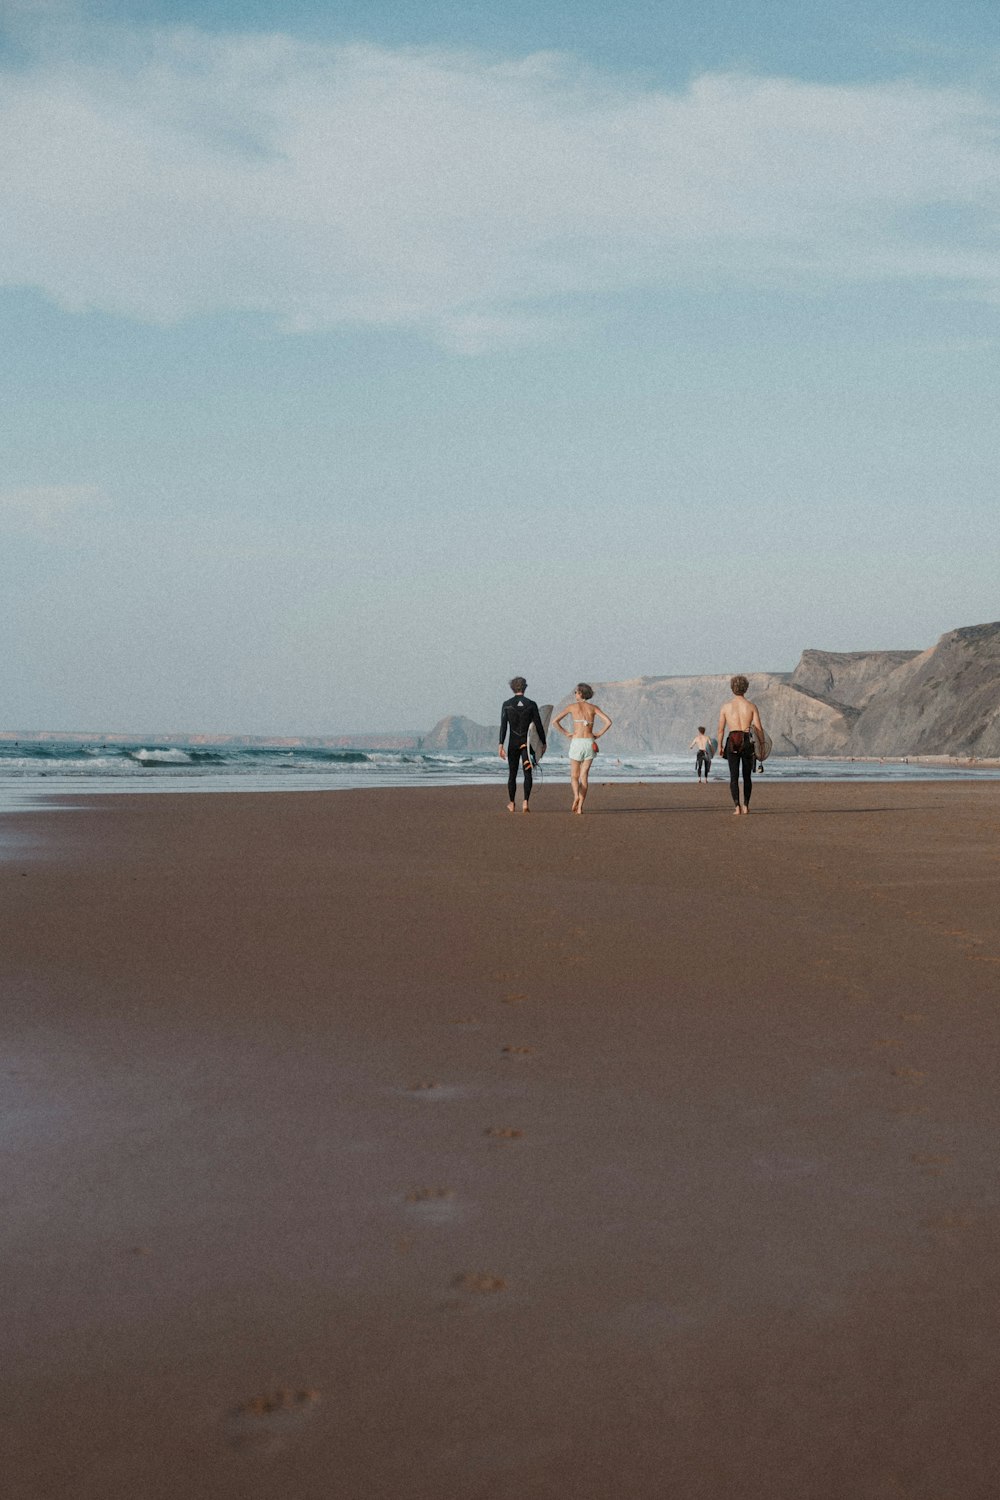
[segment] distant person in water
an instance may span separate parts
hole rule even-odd
[[[597,751],[597,740],[610,729],[613,720],[592,701],[594,691],[588,683],[579,683],[575,691],[575,701],[553,720],[554,725],[570,742],[569,753],[573,796],[572,813],[582,814],[587,794],[590,768]],[[604,728],[595,734],[594,726],[597,716],[604,720]],[[562,720],[572,716],[572,733],[563,727]]]
[[[537,704],[525,696],[526,680],[522,677],[514,677],[509,684],[514,696],[503,703],[499,735],[499,756],[508,762],[508,811],[514,813],[518,767],[523,771],[523,812],[528,813],[533,781],[531,755],[528,742],[529,730],[534,725],[540,745],[539,754],[545,754],[546,738]]]
[[[755,759],[755,747],[752,730],[756,729],[763,739],[763,728],[757,706],[745,697],[749,684],[747,677],[740,674],[733,677],[730,686],[734,696],[721,708],[718,727],[718,742],[729,764],[731,793],[734,804],[734,815],[748,814],[752,791],[752,775]],[[741,770],[743,782],[743,804],[741,809],[739,783]]]
[[[688,749],[696,749],[696,771],[699,784],[701,784],[703,771],[705,784],[709,778],[711,766],[712,754],[711,742],[707,736],[705,726],[699,726],[697,734]]]

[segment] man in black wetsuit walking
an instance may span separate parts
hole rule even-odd
[[[539,755],[543,754],[546,748],[546,739],[537,704],[524,696],[527,684],[523,677],[514,677],[509,684],[514,696],[503,703],[499,736],[499,756],[508,761],[508,811],[514,813],[518,766],[523,770],[523,812],[528,813],[533,780],[532,763],[528,746],[529,729],[534,725],[539,741]],[[509,744],[505,747],[509,730]]]

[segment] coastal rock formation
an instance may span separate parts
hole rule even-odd
[[[860,755],[957,755],[987,758],[1000,756],[1000,622],[961,628],[945,634],[934,647],[896,668],[870,696],[854,727],[849,753]]]
[[[714,735],[721,705],[730,696],[729,675],[645,678],[594,684],[596,700],[614,720],[614,753],[686,753],[698,726],[702,724]],[[775,753],[811,755],[843,754],[854,722],[852,713],[791,685],[789,674],[757,673],[752,676],[751,691],[774,742]]]
[[[813,696],[838,704],[861,709],[890,673],[921,653],[914,651],[883,651],[839,653],[808,649],[802,652],[799,662],[789,680],[791,685]]]
[[[752,681],[752,694],[759,706],[763,722],[773,741],[774,753],[783,755],[836,756],[847,754],[854,723],[854,712],[848,707],[810,694],[789,682],[758,690],[756,676]],[[719,701],[720,705],[729,696],[727,680],[725,694]]]
[[[496,726],[491,727],[483,726],[462,715],[451,715],[440,720],[422,740],[421,748],[425,750],[456,753],[497,749],[498,731]]]
[[[928,651],[883,651],[840,653],[806,649],[792,673],[752,672],[750,694],[758,702],[776,754],[818,756],[891,756],[926,755],[1000,757],[1000,622],[952,630]],[[616,755],[634,753],[686,753],[699,723],[714,734],[720,706],[730,695],[728,674],[678,677],[648,677],[594,684],[596,700],[614,719],[614,733],[606,748]],[[497,733],[460,716],[443,720],[424,741],[425,747],[452,750],[493,749]]]

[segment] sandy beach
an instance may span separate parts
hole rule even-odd
[[[3,1500],[611,1500],[994,1500],[1000,1489],[995,1393],[1000,1375],[1000,1090],[1000,788],[994,783],[772,785],[762,777],[750,818],[732,819],[727,786],[593,786],[585,818],[569,817],[567,787],[542,786],[528,818],[506,814],[504,787],[246,795],[105,797],[3,818],[2,900],[3,1348]]]

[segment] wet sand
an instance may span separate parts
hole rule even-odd
[[[594,787],[584,819],[568,816],[568,787],[544,785],[528,818],[506,814],[504,788],[105,798],[2,820],[24,843],[0,865],[4,1337],[0,1467],[4,1500],[610,1500],[994,1500],[1000,1488],[995,1395],[1000,1375],[1000,1188],[1000,787],[992,783],[772,785],[762,778],[751,818],[732,819],[724,785]]]

